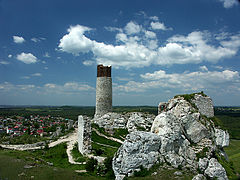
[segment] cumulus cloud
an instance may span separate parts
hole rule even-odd
[[[25,42],[24,38],[19,36],[13,36],[13,41],[18,44],[20,44],[24,42]]]
[[[151,31],[145,31],[145,35],[146,37],[151,39],[156,38],[156,33],[155,33]]]
[[[152,16],[148,18],[155,21],[158,21],[160,19],[156,16]]]
[[[9,53],[8,58],[12,58],[12,55],[10,54]]]
[[[88,60],[84,61],[83,60],[83,64],[86,66],[90,66],[94,64],[94,61]]]
[[[165,23],[157,22],[151,22],[151,28],[154,30],[162,30],[166,31],[167,30],[171,30],[171,28],[167,28],[164,24]]]
[[[143,80],[144,81],[140,82],[130,81],[124,85],[120,85],[118,88],[119,91],[134,92],[143,92],[149,89],[160,88],[164,88],[170,90],[178,89],[180,91],[199,91],[205,89],[216,89],[216,87],[227,89],[226,84],[232,84],[231,88],[234,87],[239,87],[240,83],[240,79],[239,72],[237,71],[226,70],[222,71],[203,71],[205,72],[200,71],[185,73],[175,73],[169,74],[162,70],[151,73],[147,73],[140,75]]]
[[[237,0],[218,0],[223,3],[224,8],[229,8],[233,7],[233,6],[238,4]]]
[[[135,34],[139,33],[141,30],[141,26],[136,23],[132,21],[131,21],[128,23],[127,24],[124,29],[128,35]]]
[[[30,64],[35,63],[37,62],[37,58],[32,54],[30,53],[26,53],[22,52],[22,53],[17,55],[17,60],[18,60],[26,64]]]
[[[163,65],[182,64],[207,62],[216,63],[222,59],[233,57],[238,52],[240,45],[240,34],[230,35],[232,34],[225,34],[225,37],[219,39],[219,36],[214,35],[206,31],[196,31],[192,32],[187,35],[175,35],[166,40],[167,41],[160,46],[158,44],[158,40],[156,36],[156,33],[145,29],[141,26],[131,21],[124,28],[125,32],[118,32],[116,35],[116,44],[107,44],[103,42],[98,42],[87,37],[84,34],[92,29],[81,25],[71,26],[68,30],[68,34],[64,35],[60,42],[58,47],[62,51],[77,55],[80,53],[85,53],[92,52],[97,63],[101,63],[105,65],[111,65],[116,68],[121,67],[127,68],[151,66],[152,64]]]
[[[85,36],[84,33],[91,30],[91,28],[79,25],[75,25],[77,26],[69,26],[71,27],[67,30],[68,32],[68,34],[67,34],[60,39],[60,43],[58,47],[59,47],[61,51],[63,51],[74,54],[75,55],[79,55],[80,52],[85,53],[89,52],[92,49],[93,45],[94,42]]]

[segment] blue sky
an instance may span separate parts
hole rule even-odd
[[[158,105],[159,102],[166,101],[175,95],[203,91],[213,99],[214,105],[240,105],[240,25],[239,21],[240,15],[240,3],[236,0],[174,0],[170,1],[158,0],[118,0],[90,0],[86,1],[68,0],[43,0],[39,1],[33,0],[0,0],[0,104],[5,105],[95,105],[96,68],[97,64],[112,65],[113,91],[113,105]]]

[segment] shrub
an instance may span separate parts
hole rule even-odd
[[[137,177],[144,177],[148,175],[149,175],[149,170],[146,169],[148,168],[144,168],[141,164],[140,169],[140,171],[134,171],[134,176]]]
[[[86,163],[86,170],[89,172],[94,172],[95,168],[96,168],[98,163],[96,159],[92,158],[90,158]]]

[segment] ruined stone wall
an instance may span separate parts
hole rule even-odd
[[[110,77],[97,77],[96,90],[96,104],[95,117],[100,117],[105,114],[112,111],[112,78]]]
[[[91,151],[91,123],[89,118],[81,116],[78,116],[78,149],[81,154],[89,154]]]
[[[192,99],[192,102],[196,105],[198,109],[201,114],[206,116],[209,117],[213,117],[214,115],[214,110],[212,100],[210,97],[206,96],[206,97],[199,94],[195,94],[194,99]]]

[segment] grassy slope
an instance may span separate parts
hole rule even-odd
[[[229,160],[233,162],[233,165],[236,171],[240,174],[240,140],[233,140],[233,138],[230,142],[230,146],[223,149],[226,151],[226,152],[229,158]]]
[[[40,163],[42,162],[35,159],[38,159],[38,153],[25,151],[23,152],[19,151],[1,150],[0,151],[0,179],[7,179],[11,180],[20,179],[30,179],[31,176],[34,176],[34,179],[44,180],[61,179],[78,179],[83,180],[94,179],[92,180],[98,179],[98,178],[91,176],[81,176],[74,172],[75,167],[67,163],[67,167],[63,168],[59,167],[61,163],[58,162],[63,162],[67,159],[63,158],[59,159],[59,157],[54,155],[56,155],[57,154],[53,154],[54,158],[49,158],[49,161],[55,162],[56,166],[49,166],[45,163]],[[34,167],[29,169],[25,169],[24,166],[26,165],[34,165]],[[58,149],[62,147],[61,146],[56,148]],[[24,174],[21,177],[20,174]],[[81,167],[77,168],[81,169]],[[46,157],[41,157],[44,158]]]

